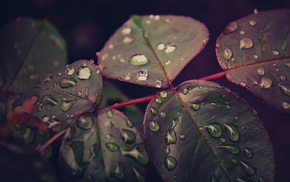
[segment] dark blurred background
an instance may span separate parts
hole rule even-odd
[[[25,16],[39,18],[46,18],[55,26],[64,37],[67,43],[68,51],[68,62],[70,63],[80,59],[93,59],[97,62],[96,52],[100,51],[105,43],[118,27],[120,27],[132,14],[169,14],[190,16],[204,23],[210,31],[210,39],[204,50],[192,61],[187,65],[173,83],[177,85],[186,80],[199,78],[222,71],[217,61],[215,53],[215,41],[221,32],[229,22],[236,20],[253,13],[254,9],[261,11],[273,9],[290,8],[290,0],[284,0],[283,1],[275,0],[170,0],[81,0],[2,0],[0,4],[0,29],[7,22],[20,16]],[[275,152],[276,164],[276,182],[290,182],[290,138],[288,134],[290,127],[290,116],[278,112],[258,99],[245,88],[233,84],[229,82],[224,78],[220,78],[213,81],[223,85],[238,93],[244,99],[256,110],[263,121],[272,141]],[[136,98],[157,93],[157,88],[149,88],[110,80],[117,85],[131,98]],[[147,103],[138,105],[144,111]]]

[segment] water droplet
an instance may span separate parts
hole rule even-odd
[[[221,136],[222,132],[222,125],[221,125],[218,123],[214,123],[216,122],[212,123],[208,125],[205,126],[209,134],[213,137],[217,138]]]
[[[69,98],[65,97],[61,99],[62,103],[61,101],[61,106],[60,106],[63,112],[64,110],[64,112],[70,109],[73,104],[77,101],[77,98]]]
[[[70,67],[68,64],[65,68],[65,73],[70,76],[73,75],[75,70],[74,67]]]
[[[290,106],[289,102],[285,102],[287,101],[283,102],[282,103],[282,107],[285,109],[289,109],[290,107]]]
[[[215,46],[217,48],[221,47],[220,46],[220,43],[216,43]]]
[[[253,45],[253,43],[251,39],[249,38],[244,38],[240,40],[240,49],[248,49],[252,47]]]
[[[243,170],[245,170],[245,172],[249,175],[253,175],[255,173],[256,169],[257,168],[255,168],[249,163],[244,161],[240,161],[240,164]]]
[[[157,46],[157,49],[160,50],[164,50],[165,49],[165,45],[163,43],[159,43]]]
[[[129,27],[122,29],[122,33],[123,35],[127,35],[131,34],[131,30],[132,32],[131,28],[127,28]]]
[[[251,26],[255,26],[256,25],[256,21],[254,20],[250,20],[249,23]]]
[[[86,87],[85,92],[85,97],[88,97],[89,95],[89,87]]]
[[[158,78],[155,82],[155,84],[154,84],[156,88],[161,88],[162,84],[162,81],[159,79]]]
[[[236,142],[237,142],[239,138],[239,134],[238,127],[236,125],[232,124],[226,124],[224,125],[227,133],[231,141]]]
[[[164,52],[168,54],[169,54],[175,51],[176,49],[176,45],[172,43],[166,43],[165,46]]]
[[[147,69],[143,69],[139,71],[138,70],[137,76],[137,80],[142,81],[146,81],[148,76]]]
[[[133,42],[134,40],[134,38],[130,35],[128,35],[123,38],[123,43],[128,44]]]
[[[92,118],[90,116],[82,115],[77,119],[77,126],[83,129],[90,129],[92,127],[93,123]]]
[[[184,88],[181,92],[184,94],[182,95],[186,95],[189,91],[189,89],[188,88]]]
[[[257,72],[259,75],[264,75],[265,73],[264,69],[263,68],[259,68],[258,67]]]
[[[280,76],[280,81],[282,81],[282,82],[286,80],[286,77],[283,75]]]
[[[123,129],[122,128],[121,137],[122,139],[125,143],[130,144],[134,143],[135,141],[135,137],[136,139],[135,133],[129,130]]]
[[[114,114],[112,110],[108,110],[108,113],[107,111],[106,115],[108,118],[112,118],[112,117]]]
[[[238,121],[238,117],[237,116],[233,119],[236,121]]]
[[[151,130],[151,131],[155,132],[159,130],[159,128],[160,128],[158,123],[155,121],[151,121],[149,124],[149,126]]]
[[[149,158],[145,148],[144,144],[140,143],[141,144],[136,144],[132,149],[128,151],[126,150],[122,151],[122,153],[124,156],[132,158],[137,162],[142,165],[146,165],[149,161]]]
[[[77,96],[81,97],[82,96],[82,92],[80,91],[78,91],[77,94]]]
[[[131,74],[129,73],[128,72],[125,76],[125,80],[130,80],[131,78]]]
[[[184,134],[180,134],[179,137],[182,141],[183,140],[185,139],[185,135]]]
[[[217,103],[210,103],[210,105],[215,107],[216,105],[217,107]]]
[[[168,94],[167,93],[166,91],[161,91],[159,95],[164,98],[166,98]]]
[[[165,143],[168,145],[176,143],[177,139],[175,131],[172,129],[170,129],[166,134],[165,139]]]
[[[223,32],[224,34],[228,34],[234,32],[237,28],[238,27],[236,22],[232,22],[230,23],[229,23]]]
[[[107,149],[112,152],[117,151],[119,150],[119,146],[115,143],[107,143],[105,144]]]
[[[200,104],[196,103],[189,106],[196,111],[200,109]]]
[[[165,66],[169,65],[171,62],[171,60],[169,60],[165,62]]]
[[[244,148],[243,153],[244,151],[244,156],[248,158],[252,158],[253,156],[253,152],[251,148]]]
[[[104,122],[104,126],[109,127],[113,127],[114,126],[112,122],[108,120]]]
[[[256,55],[252,56],[256,59],[258,58],[258,55]]]
[[[108,139],[112,138],[112,135],[111,134],[107,134],[106,133],[105,138]]]
[[[50,117],[46,115],[42,117],[42,121],[44,122],[48,122],[50,119]]]
[[[174,157],[168,156],[167,156],[164,162],[165,167],[166,167],[169,172],[173,170],[177,165],[177,161]]]
[[[132,167],[135,176],[138,182],[145,182],[145,178],[144,177],[139,169],[133,167],[133,169]]]
[[[144,22],[148,25],[151,24],[151,20],[147,20]]]
[[[288,96],[290,96],[290,88],[288,88],[285,86],[279,83],[278,84],[281,89],[283,91],[281,92]]]
[[[129,128],[132,128],[134,125],[134,123],[129,120],[128,121],[127,119],[126,124]]]
[[[223,138],[222,138],[219,140],[223,143],[225,143],[226,140]]]
[[[157,97],[155,100],[156,103],[161,104],[162,102],[161,98]]]
[[[38,79],[39,77],[39,75],[35,74],[31,74],[30,76],[29,74],[29,79],[34,80]]]
[[[222,149],[226,151],[231,153],[232,154],[238,154],[240,152],[240,148],[238,146],[229,144],[225,144],[227,145],[223,145],[217,146],[217,147]]]
[[[254,14],[258,14],[260,12],[256,9],[254,9]]]
[[[264,182],[265,180],[264,179],[260,177],[259,180],[259,182]]]
[[[166,113],[164,112],[160,112],[159,116],[162,118],[165,118],[166,117]]]
[[[77,73],[77,77],[80,79],[85,79],[83,80],[88,79],[89,79],[91,75],[91,71],[88,67],[82,66],[78,68]]]
[[[46,105],[54,106],[57,105],[58,101],[59,100],[57,100],[51,95],[45,95],[42,100],[40,104],[39,105],[37,110],[40,111],[41,111],[43,106]]]
[[[244,35],[245,33],[242,29],[240,32],[241,35]]]
[[[74,87],[76,84],[77,82],[73,77],[71,78],[67,79],[69,78],[64,78],[60,80],[59,85],[61,88],[65,88]]]
[[[270,88],[272,84],[272,80],[268,77],[265,76],[261,78],[261,81],[259,85],[262,89],[266,89]]]
[[[154,18],[155,21],[159,21],[160,20],[160,16],[159,15],[155,15]]]
[[[158,110],[154,107],[153,107],[149,110],[151,110],[151,114],[155,116],[158,114]]]
[[[225,48],[223,52],[223,55],[226,60],[229,60],[232,56],[232,52],[229,48]]]
[[[246,84],[243,82],[242,82],[239,84],[243,87],[246,87]]]
[[[275,50],[272,51],[273,55],[279,55],[279,51],[275,49]]]
[[[287,47],[287,42],[285,41],[283,41],[282,46],[282,50],[285,50]]]

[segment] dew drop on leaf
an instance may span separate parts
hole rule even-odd
[[[123,43],[128,44],[132,43],[134,40],[134,38],[130,35],[126,35],[123,39]]]
[[[148,76],[147,69],[141,69],[141,70],[137,72],[137,80],[142,81],[146,81]]]
[[[168,156],[167,156],[164,162],[165,167],[166,167],[169,172],[173,170],[177,165],[177,161],[174,157]]]
[[[287,47],[287,42],[285,41],[283,41],[282,46],[282,50],[285,50]]]
[[[133,65],[138,65],[136,66],[148,64],[149,62],[148,58],[144,55],[142,54],[136,54],[132,56],[129,60],[129,62]]]
[[[118,151],[119,150],[119,146],[115,143],[107,143],[105,144],[107,149],[110,151],[115,152],[113,151]]]
[[[76,98],[69,99],[65,97],[61,99],[62,102],[60,108],[61,106],[62,111],[64,111],[64,112],[70,109],[71,107],[77,100]]]
[[[166,117],[166,113],[164,112],[160,112],[159,116],[162,118],[165,118]]]
[[[258,67],[257,72],[259,75],[264,75],[265,73],[264,69],[263,68],[259,68]]]
[[[240,49],[248,49],[252,47],[253,45],[253,43],[251,39],[249,38],[244,38],[240,40]]]
[[[200,104],[196,103],[193,104],[189,106],[196,111],[198,111],[200,108]]]
[[[282,105],[283,109],[289,109],[290,107],[290,106],[289,102],[285,102],[287,101],[283,102],[282,101]]]
[[[160,50],[164,50],[165,49],[165,45],[163,43],[159,43],[157,46],[157,49]]]
[[[168,145],[176,143],[177,139],[175,131],[172,129],[170,129],[166,134],[165,139],[165,143]]]
[[[275,49],[275,50],[272,51],[273,55],[279,55],[279,51]]]
[[[42,117],[42,121],[44,122],[48,122],[50,120],[49,116],[46,115]]]
[[[185,135],[184,134],[180,134],[179,137],[182,141],[183,140],[185,139]]]
[[[250,20],[249,23],[251,26],[255,26],[256,25],[256,21],[254,20]]]
[[[124,172],[125,174],[125,166],[122,162],[118,162],[118,164],[117,162],[114,169],[111,173],[111,176],[119,180],[123,180],[125,175]]]
[[[158,114],[158,110],[154,107],[153,107],[149,110],[151,110],[151,114],[155,116]]]
[[[175,51],[176,49],[176,45],[172,43],[166,43],[165,46],[164,52],[168,54],[169,54]]]
[[[230,23],[229,23],[223,32],[224,34],[228,34],[234,32],[237,28],[238,27],[236,22],[232,22]]]
[[[68,64],[65,68],[65,73],[70,76],[73,75],[75,70],[74,67],[70,67]]]
[[[131,74],[129,73],[128,72],[125,76],[125,80],[130,80],[131,78]]]
[[[122,33],[123,35],[127,35],[131,34],[131,30],[132,32],[131,28],[127,28],[129,27],[122,29]]]
[[[160,127],[159,128],[159,124],[155,121],[151,121],[149,124],[150,130],[154,132],[158,131]]]
[[[229,138],[230,138],[230,140],[234,142],[238,141],[239,137],[239,133],[238,128],[236,125],[232,124],[225,124],[224,127],[225,125],[225,129],[227,133]]]
[[[40,104],[39,105],[37,110],[40,111],[42,110],[42,106],[47,105],[54,106],[59,102],[51,95],[45,95],[42,100]]]
[[[246,175],[252,175],[256,172],[256,168],[255,168],[249,163],[244,161],[240,161],[241,168],[248,174]]]
[[[184,94],[182,95],[186,95],[189,91],[189,89],[188,88],[184,88],[181,92]]]
[[[129,128],[132,128],[134,126],[133,121],[132,123],[129,119],[128,121],[127,119],[126,124]]]
[[[244,156],[248,158],[252,158],[253,156],[253,152],[251,148],[244,148],[243,153],[244,151]]]
[[[140,143],[141,144],[137,144],[130,150],[123,150],[122,153],[124,156],[132,158],[138,163],[142,165],[146,165],[149,161],[149,158],[146,150],[144,144]]]
[[[290,96],[290,89],[283,85],[278,83],[278,84],[282,91],[285,95]]]
[[[204,126],[206,127],[206,129],[211,136],[217,138],[221,136],[222,132],[222,126],[218,123],[214,123],[216,122],[212,123],[208,125]]]
[[[162,102],[162,100],[161,99],[157,97],[155,100],[156,103],[161,104]]]
[[[77,120],[77,126],[83,129],[90,129],[92,127],[93,123],[92,118],[89,116],[85,116],[81,115]]]
[[[59,85],[61,88],[65,88],[74,87],[76,85],[77,81],[73,78],[71,78],[67,79],[69,78],[64,78],[60,80]]]
[[[268,77],[264,76],[265,77],[262,77],[260,82],[259,85],[262,89],[266,89],[270,88],[272,84],[272,80]]]
[[[159,79],[158,78],[155,82],[154,86],[157,88],[161,88],[162,84],[162,81]]]
[[[232,52],[229,48],[225,48],[223,52],[223,57],[227,60],[229,60],[232,56]]]
[[[222,149],[226,151],[231,153],[232,154],[238,154],[240,152],[240,148],[239,147],[235,145],[230,144],[228,145],[223,145],[217,146],[217,147]]]
[[[134,143],[135,141],[135,137],[136,139],[135,133],[129,130],[123,129],[121,131],[121,138],[125,143],[130,144]]]
[[[159,95],[164,98],[166,98],[168,94],[167,93],[166,91],[161,91]]]
[[[91,75],[91,71],[88,67],[84,66],[82,66],[78,68],[77,72],[77,76],[79,79],[83,79],[84,80],[89,79]]]
[[[112,110],[109,110],[106,115],[108,118],[111,118],[114,114]]]

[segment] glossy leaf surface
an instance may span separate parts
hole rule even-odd
[[[4,26],[0,32],[0,88],[1,95],[0,108],[1,115],[5,116],[11,110],[11,106],[17,95],[23,94],[25,92],[39,81],[46,75],[59,69],[65,65],[67,57],[66,56],[66,44],[61,36],[53,26],[44,20],[36,20],[28,18],[19,18],[11,22]]]
[[[283,112],[290,113],[290,30],[290,26],[288,22],[290,22],[290,10],[273,10],[253,14],[229,24],[217,40],[217,46],[216,51],[219,62],[223,69],[228,70],[227,77],[232,82],[245,86],[255,94],[259,96],[268,103]]]
[[[274,156],[270,141],[266,132],[261,122],[253,110],[249,108],[245,102],[238,98],[236,94],[211,82],[199,81],[193,80],[182,83],[176,90],[179,95],[179,97],[171,90],[162,91],[156,95],[148,105],[144,120],[144,133],[145,141],[149,151],[150,157],[158,171],[165,181],[265,181],[274,181]],[[180,97],[184,101],[184,106],[180,100]],[[156,102],[159,98],[162,102]]]
[[[137,84],[151,86],[159,88],[162,87],[169,87],[168,79],[172,81],[189,61],[198,54],[207,42],[208,38],[208,32],[206,27],[200,22],[189,17],[166,15],[133,16],[115,32],[98,55],[99,60],[99,64],[102,69],[103,75],[107,77]]]
[[[80,116],[66,134],[60,154],[60,165],[63,175],[67,181],[144,181],[145,167],[148,162],[148,156],[142,139],[136,128],[130,124],[128,124],[128,118],[120,112],[116,110],[103,110],[98,113],[96,118],[93,114],[86,113]]]

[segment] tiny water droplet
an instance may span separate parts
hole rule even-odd
[[[160,50],[164,50],[165,49],[165,45],[163,43],[159,43],[157,46],[157,49]]]
[[[70,67],[68,64],[65,68],[65,73],[70,76],[73,75],[75,70],[74,67]]]
[[[151,110],[151,114],[155,116],[158,114],[158,110],[154,107],[153,107],[149,110]]]
[[[226,140],[223,138],[222,138],[219,140],[223,143],[225,143]]]
[[[193,104],[189,106],[196,111],[198,111],[200,108],[200,104],[196,103]]]
[[[156,88],[161,88],[162,84],[162,81],[159,79],[158,78],[155,82],[155,84],[154,84]]]
[[[107,143],[105,144],[107,149],[112,152],[117,151],[119,150],[119,146],[115,143]]]
[[[93,121],[91,117],[89,116],[81,115],[77,120],[77,126],[83,129],[90,129],[92,127],[93,123]]]
[[[205,126],[209,134],[213,137],[217,138],[221,136],[222,132],[222,125],[218,123],[214,122],[213,123],[209,123],[211,124]]]
[[[89,87],[86,87],[85,92],[85,97],[88,97],[89,95]]]
[[[240,161],[241,168],[244,170],[245,170],[245,171],[248,175],[252,175],[256,172],[256,168],[255,168],[249,163],[244,161]]]
[[[175,179],[178,177],[176,175],[172,175],[172,178]]]
[[[229,138],[230,138],[231,141],[236,142],[238,141],[239,137],[239,135],[238,126],[233,124],[226,124],[224,125]]]
[[[125,150],[121,151],[124,156],[132,158],[138,163],[142,165],[146,165],[149,161],[149,158],[146,150],[144,144],[140,143],[141,144],[137,144],[130,150]]]
[[[227,144],[218,146],[217,147],[222,149],[232,154],[238,154],[240,152],[240,148],[238,146],[230,144]]]
[[[258,58],[258,55],[256,55],[252,56],[256,59]]]
[[[282,101],[282,105],[283,109],[289,109],[290,107],[290,106],[289,102],[285,102],[287,101],[283,102]]]
[[[243,82],[242,82],[239,84],[243,87],[246,87],[246,84]]]
[[[242,29],[240,32],[241,35],[244,35],[245,33]]]
[[[244,148],[243,153],[244,151],[244,156],[248,158],[252,158],[253,156],[253,152],[251,148]]]
[[[126,124],[129,128],[131,128],[135,125],[134,124],[132,121],[128,120],[127,119]]]
[[[159,128],[160,128],[158,123],[155,121],[151,121],[149,124],[149,126],[151,130],[151,131],[155,132],[159,130]]]
[[[77,76],[79,79],[83,79],[84,80],[89,79],[91,75],[91,71],[88,67],[82,66],[78,68],[77,71]]]
[[[168,94],[167,93],[166,91],[161,91],[159,95],[164,98],[166,98]]]
[[[282,82],[286,80],[286,77],[283,75],[280,76],[280,81],[282,81]]]
[[[124,79],[126,80],[130,80],[131,79],[131,75],[132,74],[128,73],[126,74]]]
[[[179,137],[182,141],[183,140],[185,139],[185,135],[184,134],[180,134]]]
[[[275,50],[272,51],[273,55],[279,55],[279,51],[275,49]]]
[[[110,134],[108,134],[104,137],[107,139],[113,138],[112,137],[112,135]]]
[[[250,20],[249,23],[251,26],[255,26],[256,25],[256,21],[254,20]]]
[[[165,66],[169,65],[171,62],[171,60],[169,60],[165,62]]]
[[[171,130],[167,131],[165,138],[165,143],[168,145],[176,143],[177,139],[175,131],[173,129],[169,129]]]
[[[282,50],[285,50],[287,47],[287,42],[285,41],[283,41],[282,46]]]
[[[112,118],[112,117],[114,114],[112,110],[108,110],[108,113],[107,111],[106,115],[108,118]]]
[[[123,43],[128,44],[132,43],[134,40],[134,38],[130,35],[126,35],[123,39]]]
[[[160,112],[159,116],[162,118],[165,118],[166,117],[166,113],[164,112]]]
[[[31,74],[30,76],[29,74],[29,79],[34,80],[38,79],[39,77],[39,75],[35,74]]]
[[[164,52],[168,54],[169,54],[175,51],[176,49],[176,45],[172,43],[166,43],[165,46]]]
[[[146,81],[148,76],[147,69],[141,69],[141,70],[137,72],[137,80],[142,81]]]
[[[229,23],[223,32],[224,34],[228,34],[234,32],[237,28],[238,27],[236,22],[232,22],[230,23]]]
[[[210,103],[210,105],[215,107],[216,105],[217,107],[217,103]]]
[[[123,35],[127,35],[131,34],[131,30],[132,32],[131,28],[127,28],[129,27],[122,29],[122,33]]]
[[[165,167],[166,167],[169,172],[173,170],[177,165],[177,161],[174,157],[168,156],[167,156],[164,162]]]
[[[257,72],[259,75],[264,75],[265,73],[264,69],[263,68],[259,68],[258,67]]]
[[[235,164],[238,162],[237,159],[232,159],[231,162]]]
[[[42,121],[44,122],[48,122],[50,119],[50,117],[46,115],[42,117]]]
[[[232,52],[229,48],[225,48],[223,52],[223,57],[227,60],[229,60],[232,56]]]
[[[131,130],[122,129],[121,132],[122,130],[121,134],[121,138],[125,143],[130,144],[134,143],[135,141],[136,136],[134,132],[130,131]]]
[[[112,45],[111,43],[108,47],[109,49],[113,49],[114,47],[113,43]]]
[[[261,83],[260,81],[259,85],[262,89],[266,89],[270,88],[272,84],[272,80],[268,77],[265,76],[261,78]]]
[[[82,92],[80,91],[78,91],[77,94],[77,96],[81,97],[82,96]]]
[[[162,102],[161,98],[157,97],[155,100],[156,103],[161,104]]]
[[[238,121],[238,117],[237,116],[233,119],[236,121]]]
[[[252,47],[253,47],[253,43],[251,39],[249,38],[244,38],[240,40],[240,49],[248,49]]]

